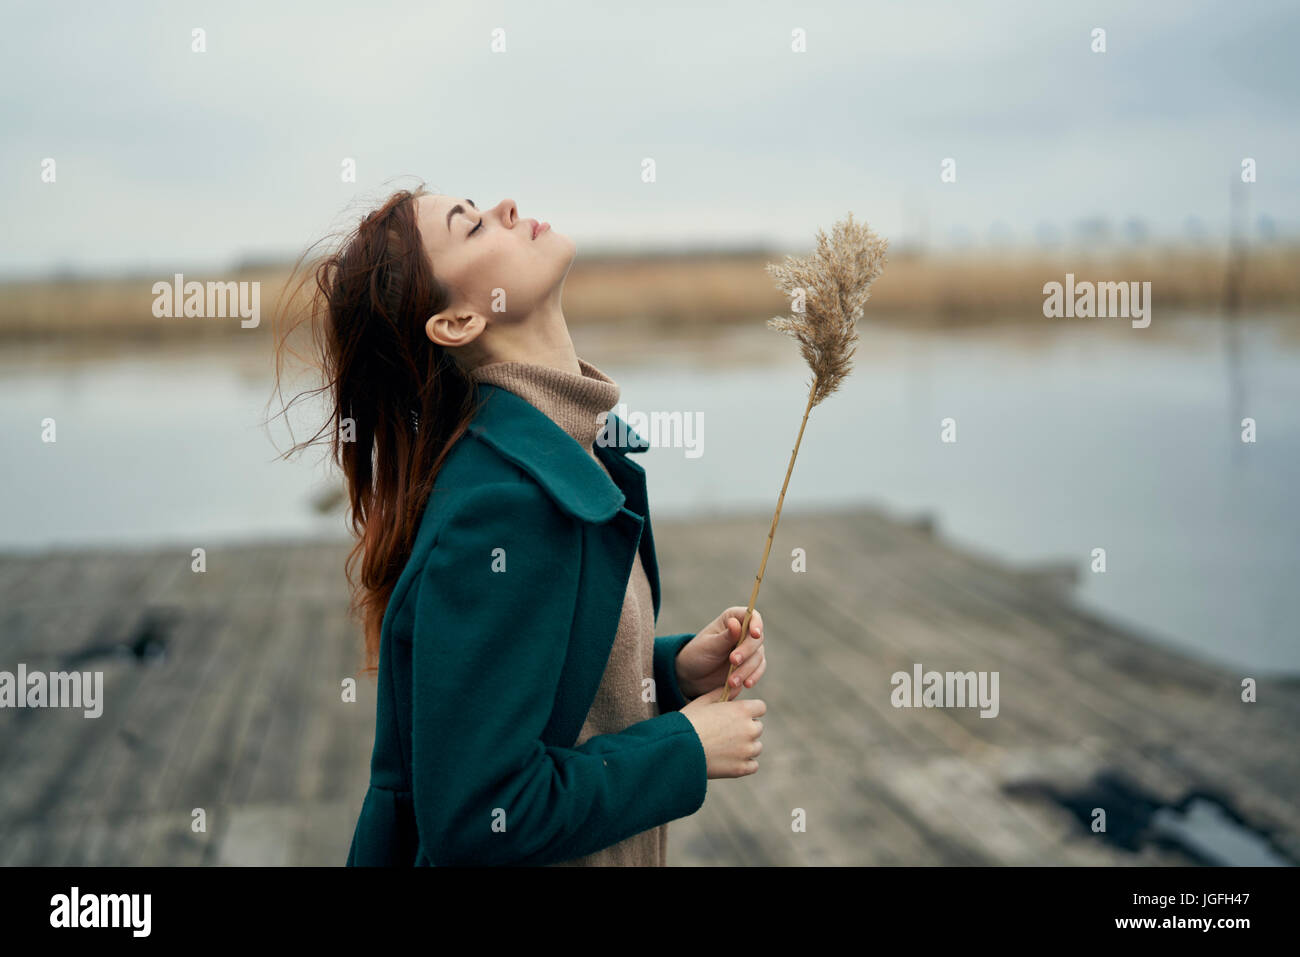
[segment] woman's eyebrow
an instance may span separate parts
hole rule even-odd
[[[450,223],[451,219],[455,214],[460,213],[465,214],[464,206],[457,204],[451,208],[446,218],[448,232],[450,229]],[[471,207],[477,209],[474,201],[466,199]]]

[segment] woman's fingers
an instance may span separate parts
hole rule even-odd
[[[739,665],[751,659],[756,649],[760,646],[763,639],[761,624],[756,622],[757,612],[755,612],[755,619],[751,621],[750,634],[736,647],[729,654],[728,659],[730,664]],[[730,638],[734,643],[739,637],[739,619],[730,618],[727,620]]]
[[[736,664],[732,668],[732,675],[727,679],[729,687],[738,688],[744,680],[754,674],[763,663],[767,656],[762,653],[764,649],[760,648],[744,660],[744,664]]]
[[[735,694],[739,689],[753,687],[761,676],[766,666],[765,653],[761,650],[744,666],[736,669],[728,683],[728,687],[732,689],[731,693]]]
[[[737,613],[730,612],[724,616],[723,623],[728,634],[734,639],[738,638],[740,634],[740,626],[744,617],[744,609]],[[756,609],[750,620],[747,638],[761,639],[763,634],[763,625]]]
[[[743,606],[734,606],[723,613],[723,623],[729,634],[733,639],[739,637],[739,628],[744,619],[747,608]],[[755,608],[750,618],[749,627],[747,637],[761,637],[763,626],[762,618],[759,610]]]
[[[743,666],[737,667],[733,672],[729,686],[734,689],[740,687],[743,683],[745,687],[751,687],[761,674],[765,664],[765,651],[760,647],[757,652],[748,658]]]

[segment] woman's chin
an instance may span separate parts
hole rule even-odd
[[[576,255],[576,244],[569,236],[562,234],[555,234],[552,238],[556,257],[564,262],[564,268],[566,272]],[[539,241],[544,238],[540,236]]]

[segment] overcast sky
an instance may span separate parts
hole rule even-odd
[[[895,241],[1024,241],[1098,217],[1117,226],[1140,219],[1156,237],[1182,235],[1191,221],[1220,236],[1243,157],[1256,159],[1258,181],[1247,188],[1249,222],[1268,216],[1283,234],[1300,234],[1300,4],[1280,2],[972,3],[736,3],[448,2],[241,2],[73,3],[54,1],[7,8],[0,61],[0,156],[5,228],[0,235],[3,273],[221,268],[246,257],[291,256],[387,192],[417,182],[486,204],[511,196],[524,216],[548,220],[584,248],[759,243],[798,248],[849,210]],[[340,181],[344,158],[356,159],[357,183]],[[956,182],[940,182],[941,162],[956,160]],[[206,53],[190,52],[195,27],[206,31]],[[1091,51],[1095,27],[1106,29],[1106,53]],[[807,53],[790,51],[795,29],[806,31]],[[56,160],[56,183],[40,181],[46,158]],[[655,160],[656,182],[642,183],[643,159]],[[504,30],[506,52],[491,52],[495,29]]]

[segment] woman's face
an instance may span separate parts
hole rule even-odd
[[[535,219],[521,219],[514,201],[506,199],[489,208],[479,209],[471,199],[441,194],[423,194],[416,198],[417,225],[436,277],[451,288],[452,302],[447,313],[473,312],[492,322],[521,322],[550,300],[558,307],[560,288],[573,259],[575,247],[570,238],[543,226],[534,236]]]

